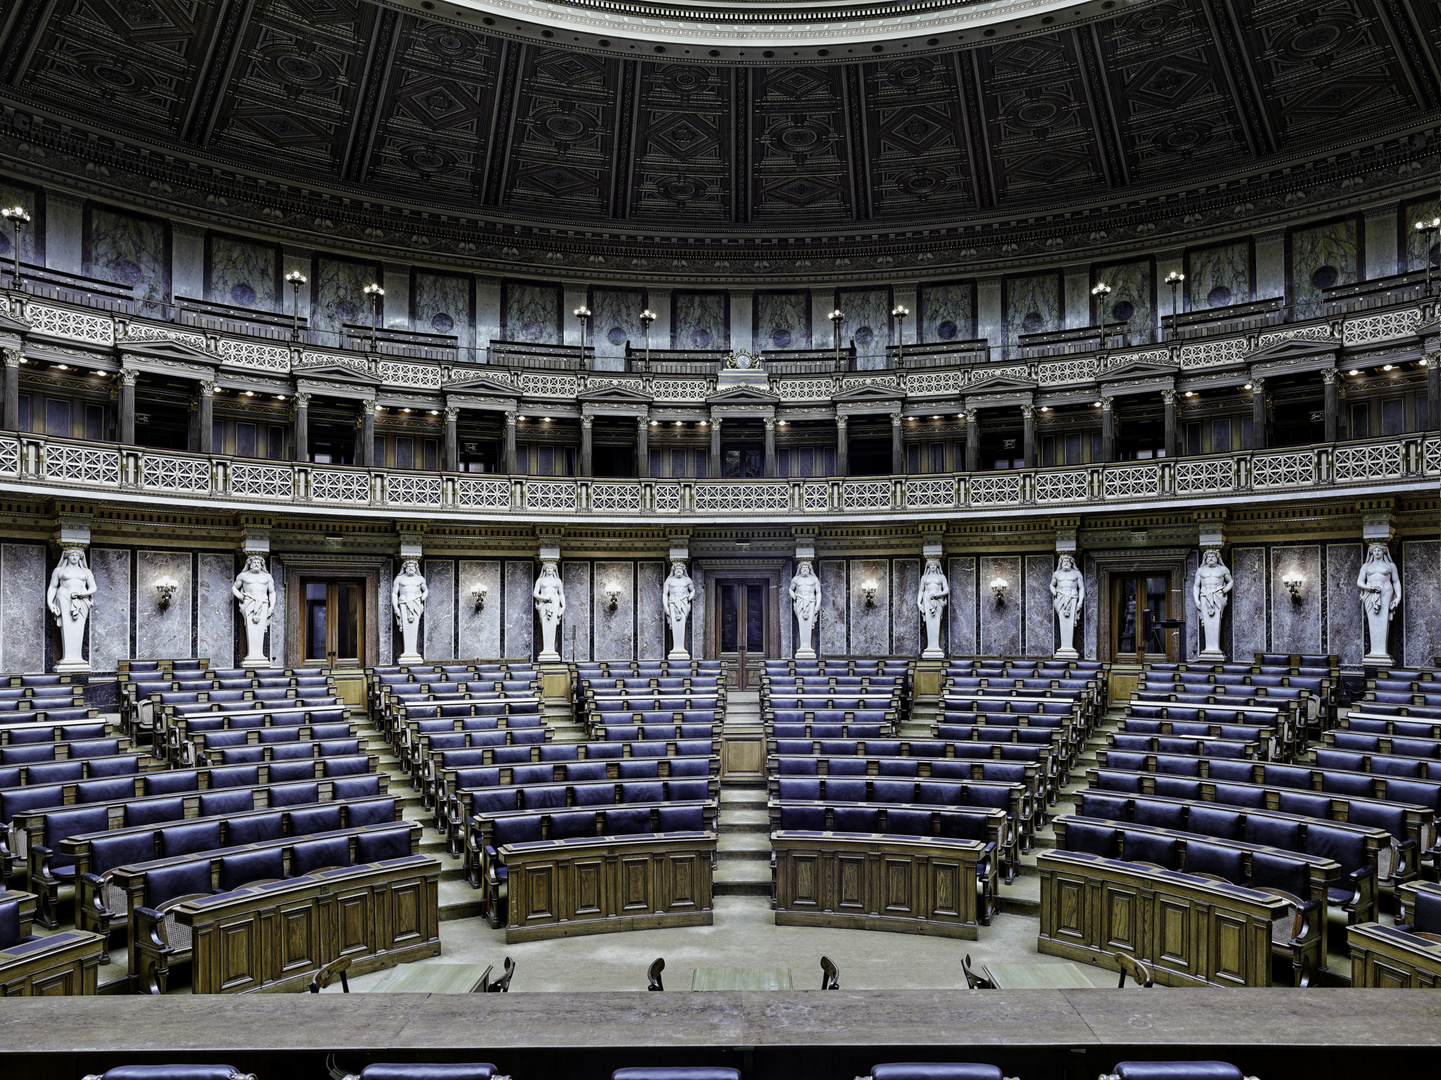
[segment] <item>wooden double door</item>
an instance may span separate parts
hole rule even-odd
[[[366,582],[362,579],[327,578],[323,579],[302,579],[303,599],[302,623],[304,659],[306,663],[319,662],[333,668],[363,667],[367,628],[366,621]]]
[[[720,578],[715,583],[715,639],[720,659],[735,661],[743,651],[749,658],[765,658],[773,655],[773,641],[770,584],[766,579]]]

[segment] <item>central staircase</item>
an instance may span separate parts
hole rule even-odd
[[[714,896],[770,896],[771,889],[769,822],[766,808],[767,794],[763,759],[760,774],[727,772],[727,755],[723,750],[718,822],[718,865],[714,875]],[[758,690],[730,690],[727,695],[725,718],[722,735],[759,733],[762,728]]]

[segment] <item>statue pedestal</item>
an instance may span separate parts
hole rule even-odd
[[[79,661],[60,661],[55,663],[52,670],[56,673],[87,673],[91,671],[91,664],[87,661],[81,660]]]
[[[921,654],[921,659],[926,660],[944,660],[946,656],[944,650],[937,648],[927,648]]]
[[[403,653],[396,659],[395,663],[400,666],[414,665],[423,663],[423,657],[418,653]]]
[[[691,659],[690,655],[685,649],[672,649],[667,655],[667,660],[674,661],[687,661]]]
[[[1216,649],[1202,649],[1198,655],[1198,659],[1204,661],[1212,661],[1223,662],[1227,659],[1226,655],[1223,651]]]
[[[539,653],[538,658],[538,662],[543,663],[557,663],[561,662],[561,658],[558,652],[553,650],[544,650]]]
[[[241,662],[241,668],[268,668],[271,662],[269,657],[264,655],[253,656],[248,654]]]
[[[1363,658],[1361,662],[1364,667],[1368,667],[1389,668],[1395,665],[1393,659],[1389,654],[1379,654],[1367,653]],[[60,666],[56,665],[56,671],[62,670]]]
[[[1073,648],[1063,648],[1057,650],[1054,654],[1054,659],[1070,660],[1079,658],[1079,654],[1077,650]]]
[[[817,658],[817,652],[812,648],[804,648],[795,650],[794,659],[799,660],[812,660]]]

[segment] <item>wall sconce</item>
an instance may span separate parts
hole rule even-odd
[[[620,586],[616,583],[612,581],[607,583],[605,587],[608,608],[613,611],[617,610],[620,592]]]
[[[162,610],[169,609],[178,585],[173,581],[166,579],[156,582],[158,608]]]
[[[996,604],[1000,605],[1004,604],[1006,592],[1008,584],[1004,579],[998,577],[992,581],[991,588]]]
[[[1288,589],[1293,602],[1300,602],[1302,598],[1301,595],[1301,590],[1306,580],[1299,574],[1294,572],[1283,579],[1283,585]]]
[[[479,583],[472,587],[471,592],[474,602],[474,610],[478,612],[484,609],[485,600],[488,590],[486,585]]]
[[[864,601],[865,607],[874,607],[877,584],[875,580],[867,580],[860,585]]]

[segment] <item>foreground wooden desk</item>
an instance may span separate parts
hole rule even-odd
[[[982,970],[998,989],[1032,989],[1115,988],[1116,979],[1112,973],[1072,962],[1054,962],[1000,963],[982,965]]]
[[[777,990],[788,991],[792,988],[789,968],[770,967],[762,968],[713,967],[695,968],[691,990],[696,991],[746,990],[764,991]]]
[[[472,964],[407,963],[389,970],[365,992],[372,993],[424,993],[463,994],[476,992],[491,967]]]

